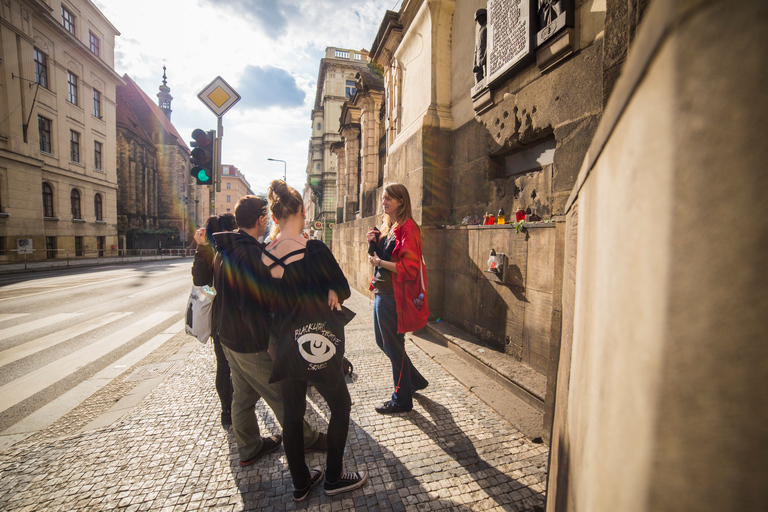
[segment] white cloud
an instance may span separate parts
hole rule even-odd
[[[172,121],[181,135],[188,138],[194,128],[215,129],[216,117],[197,99],[197,94],[217,76],[221,76],[239,92],[243,99],[224,115],[223,161],[242,169],[255,191],[265,191],[270,180],[282,177],[283,163],[266,161],[272,158],[287,160],[288,182],[301,191],[306,180],[307,153],[318,68],[327,46],[357,49],[370,48],[386,9],[392,9],[394,0],[217,0],[135,0],[129,1],[93,0],[121,34],[116,41],[116,70],[120,75],[127,73],[151,98],[155,97],[162,79],[162,66],[167,65],[168,82],[173,98]],[[270,81],[280,91],[270,91],[266,82]]]

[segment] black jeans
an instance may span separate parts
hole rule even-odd
[[[280,382],[284,403],[283,441],[285,452],[295,489],[304,489],[310,483],[310,473],[305,461],[305,450],[303,434],[303,424],[306,407],[307,382],[295,379],[285,379]],[[351,405],[351,400],[346,382],[342,377],[341,383],[334,389],[316,384],[315,389],[323,396],[331,412],[327,434],[328,445],[326,467],[326,481],[336,482],[340,477],[342,472],[343,455],[348,433]]]
[[[216,373],[215,386],[221,402],[222,411],[230,414],[233,394],[233,389],[231,380],[231,376],[229,364],[223,352],[221,344],[218,340],[218,337],[214,337],[213,343],[217,366]]]

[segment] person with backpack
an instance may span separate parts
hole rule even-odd
[[[325,309],[327,303],[329,314],[351,294],[348,282],[332,253],[321,240],[307,240],[302,234],[306,215],[301,194],[281,180],[271,182],[268,194],[270,209],[275,226],[271,234],[272,241],[265,247],[261,262],[268,267],[272,282],[268,298],[273,312],[273,322],[270,350],[274,354],[290,347],[276,344],[294,344],[293,338],[280,338],[284,325],[302,296],[308,293],[319,300],[313,301]],[[326,370],[339,373],[331,375],[334,386],[313,382],[315,388],[325,400],[331,412],[327,433],[327,456],[325,472],[321,467],[309,469],[306,464],[301,428],[306,410],[306,396],[308,383],[286,368],[279,368],[280,360],[275,358],[275,369],[283,378],[278,381],[283,394],[285,406],[284,439],[285,452],[294,486],[294,501],[302,501],[307,498],[312,488],[325,477],[324,492],[330,496],[360,488],[367,480],[367,473],[343,472],[343,456],[350,422],[351,400],[341,366],[327,365]]]

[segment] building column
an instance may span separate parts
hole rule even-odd
[[[358,191],[360,176],[359,162],[360,156],[360,125],[350,125],[342,128],[342,136],[344,139],[344,147],[346,166],[346,186],[343,199],[344,203],[344,221],[350,221],[355,219],[359,204]]]
[[[371,199],[378,189],[379,173],[379,140],[381,136],[381,122],[379,118],[381,106],[384,99],[383,94],[372,92],[364,99],[361,114],[361,144],[360,199],[360,209],[361,217],[367,217],[375,214],[375,199]]]

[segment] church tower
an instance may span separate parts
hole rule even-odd
[[[167,85],[166,68],[167,67],[163,66],[164,73],[163,74],[163,83],[159,88],[160,92],[157,94],[158,100],[158,105],[165,114],[169,121],[171,120],[171,102],[173,98],[170,93],[170,89]]]

